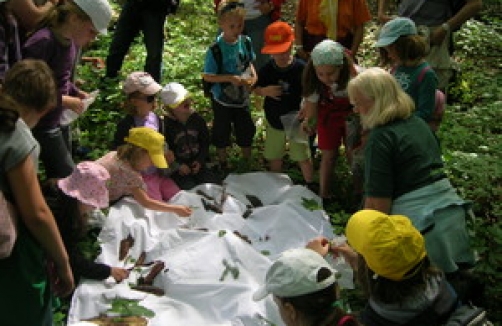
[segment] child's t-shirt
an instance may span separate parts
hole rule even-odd
[[[204,68],[204,73],[218,75],[233,75],[240,76],[248,69],[250,64],[254,61],[256,56],[252,48],[247,46],[245,42],[251,42],[249,37],[241,35],[235,43],[230,44],[223,40],[222,35],[219,35],[216,41],[221,51],[222,65],[220,70],[210,47],[206,53]],[[211,89],[214,99],[219,103],[225,106],[247,106],[249,102],[249,92],[244,86],[237,86],[230,83],[214,83]]]
[[[106,168],[110,175],[107,185],[109,193],[109,199],[111,203],[125,196],[131,196],[134,189],[140,188],[146,191],[147,187],[143,180],[141,174],[133,169],[130,164],[127,163],[118,159],[116,151],[111,151],[96,161],[97,162]]]
[[[431,120],[435,108],[436,94],[436,90],[438,86],[438,77],[432,69],[427,70],[423,75],[421,81],[418,80],[423,68],[429,65],[426,61],[418,66],[412,67],[398,66],[393,72],[393,74],[402,88],[413,100],[415,104],[415,110],[414,114],[427,121]]]
[[[288,67],[282,68],[278,67],[272,59],[266,65],[262,67],[258,73],[258,80],[256,84],[257,87],[264,87],[272,85],[280,85],[282,88],[282,94],[279,100],[269,97],[265,97],[264,103],[264,107],[266,118],[270,125],[276,129],[283,130],[284,128],[280,118],[281,116],[290,112],[299,110],[300,106],[302,90],[301,82],[303,70],[305,66],[305,62],[300,59],[294,58],[292,63]]]

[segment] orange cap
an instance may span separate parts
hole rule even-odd
[[[274,22],[267,27],[265,31],[265,44],[261,51],[264,54],[277,54],[286,52],[291,46],[294,40],[294,35],[292,27],[288,23],[282,22]]]

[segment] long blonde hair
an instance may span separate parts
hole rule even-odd
[[[361,121],[364,128],[369,129],[389,123],[396,120],[407,119],[412,115],[415,108],[413,100],[405,93],[392,75],[381,68],[374,67],[366,69],[350,81],[348,85],[348,90],[349,98],[353,99],[357,93],[374,102],[373,106],[367,114],[361,115]]]

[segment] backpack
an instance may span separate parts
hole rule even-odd
[[[436,89],[434,109],[430,120],[427,122],[433,132],[437,132],[442,121],[444,115],[446,98],[444,93],[440,89]],[[417,78],[417,84],[421,83],[424,77],[426,72],[432,69],[429,65],[425,65],[420,72]]]
[[[217,74],[221,74],[223,71],[223,59],[221,49],[218,43],[219,42],[215,42],[209,47],[215,60],[217,67]],[[211,90],[213,83],[207,81],[202,78],[202,86],[205,97],[211,98],[212,96]],[[244,40],[245,45],[248,57],[252,50],[252,46],[251,42],[249,38],[245,37]]]

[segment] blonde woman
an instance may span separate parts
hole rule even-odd
[[[365,182],[364,197],[364,208],[377,210],[387,214],[396,214],[409,216],[413,224],[424,236],[428,254],[432,262],[450,276],[454,276],[467,267],[474,265],[474,256],[469,244],[469,239],[466,228],[466,215],[469,210],[468,204],[458,195],[446,176],[438,141],[424,120],[413,114],[414,104],[412,100],[402,89],[392,75],[380,68],[370,68],[361,73],[349,82],[348,89],[350,100],[356,112],[360,114],[363,127],[370,131],[365,148],[364,176]]]

